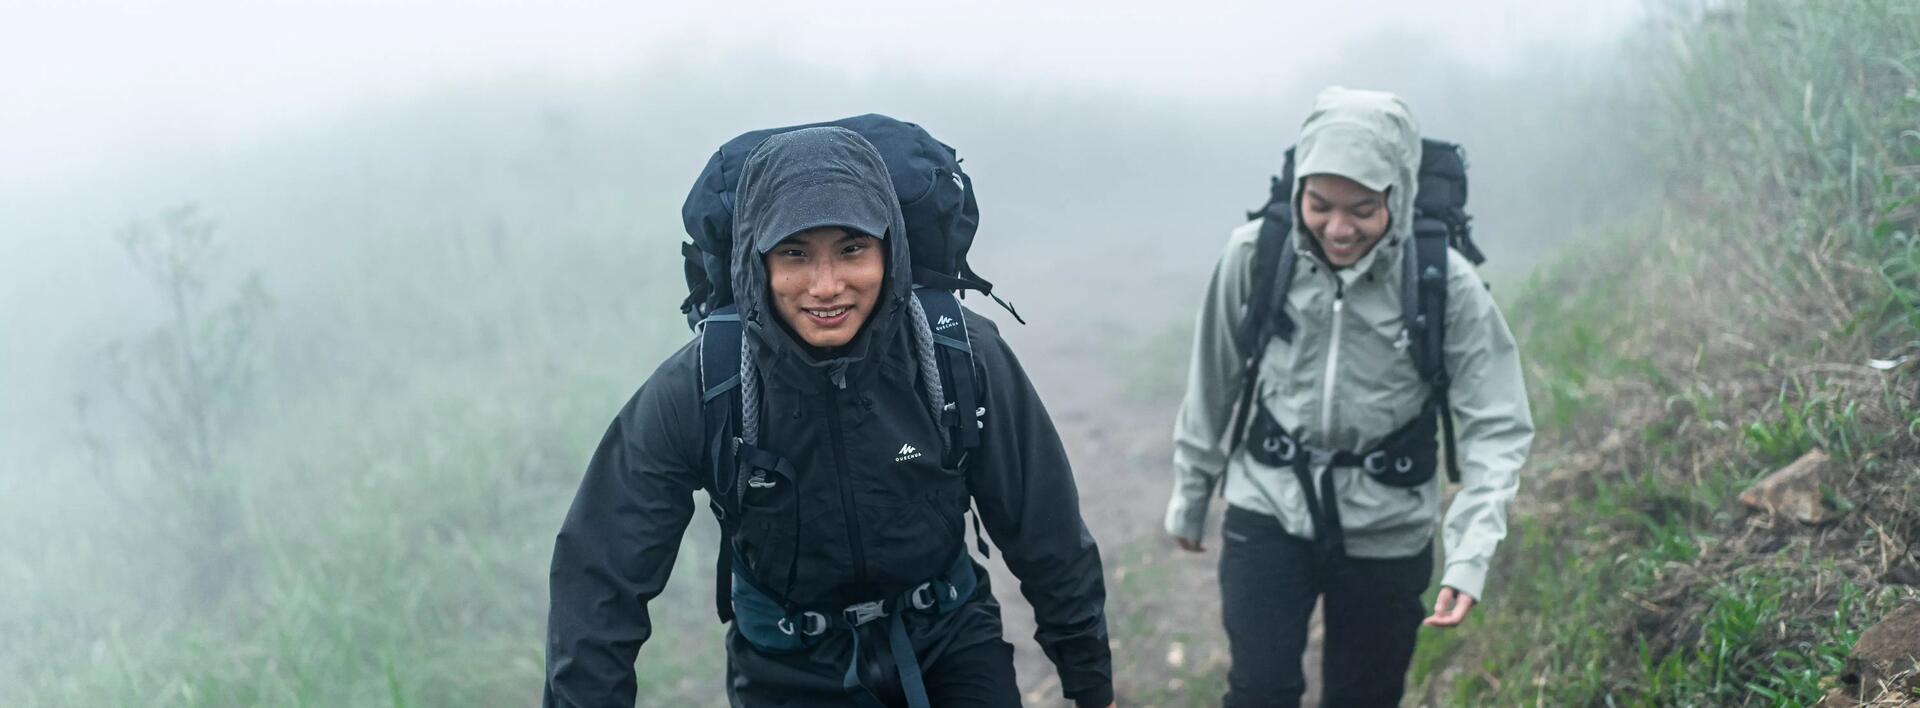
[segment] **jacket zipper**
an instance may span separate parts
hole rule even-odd
[[[1323,396],[1321,410],[1322,434],[1330,439],[1333,435],[1332,412],[1343,325],[1344,297],[1343,284],[1336,273],[1330,273],[1335,278],[1336,292],[1332,306],[1333,319],[1331,341],[1324,380]],[[1322,440],[1323,445],[1329,441]]]
[[[832,446],[836,464],[836,475],[846,523],[848,530],[856,584],[865,585],[868,581],[866,564],[857,516],[854,510],[850,476],[840,418],[841,414],[838,403],[838,390],[833,387],[828,387],[828,419]]]

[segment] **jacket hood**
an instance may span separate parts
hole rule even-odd
[[[1361,274],[1376,266],[1397,264],[1398,252],[1412,235],[1418,171],[1422,156],[1420,131],[1407,104],[1393,93],[1335,87],[1324,89],[1316,98],[1313,109],[1304,122],[1297,146],[1292,197],[1296,242],[1305,254],[1319,257],[1298,210],[1305,177],[1317,174],[1333,174],[1349,178],[1371,189],[1388,192],[1389,230],[1371,251],[1347,270]]]
[[[891,177],[879,152],[859,134],[836,126],[793,130],[769,137],[750,153],[744,164],[736,193],[738,201],[733,227],[732,284],[756,362],[770,372],[800,364],[828,368],[836,383],[843,385],[847,369],[875,353],[903,349],[887,346],[902,338],[905,306],[911,292],[909,240]],[[854,340],[830,357],[815,359],[779,320],[770,301],[769,282],[763,254],[782,240],[802,230],[835,225],[882,239],[887,257],[887,277],[873,310]]]

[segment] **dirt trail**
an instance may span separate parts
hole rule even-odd
[[[1217,706],[1225,686],[1227,645],[1221,624],[1217,580],[1218,522],[1225,503],[1216,501],[1204,555],[1176,551],[1160,529],[1170,486],[1171,426],[1177,401],[1150,400],[1130,387],[1118,370],[1126,352],[1092,347],[1070,333],[1016,325],[1005,329],[1045,400],[1072,460],[1086,522],[1099,542],[1107,576],[1109,625],[1114,653],[1115,684],[1121,706]],[[1004,606],[1007,635],[1016,648],[1016,663],[1027,706],[1064,706],[1055,669],[1031,638],[1034,628],[1031,609],[1017,591],[1018,584],[996,554],[988,564],[997,594]],[[1306,705],[1318,705],[1319,623],[1315,618],[1306,663],[1310,683]]]

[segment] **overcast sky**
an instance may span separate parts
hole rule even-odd
[[[158,143],[208,144],[240,141],[305,121],[322,121],[432,86],[529,77],[590,81],[628,72],[699,66],[751,54],[828,68],[858,77],[884,73],[1050,86],[1075,85],[1162,97],[1212,97],[1293,83],[1298,67],[1327,60],[1359,37],[1395,28],[1437,36],[1462,59],[1494,69],[1543,44],[1587,44],[1616,35],[1643,11],[1638,0],[1566,3],[1519,0],[1328,2],[987,2],[924,4],[893,2],[588,2],[584,1],[431,3],[412,0],[289,2],[282,0],[210,1],[0,0],[0,153],[13,179],[76,178],[127,160]]]

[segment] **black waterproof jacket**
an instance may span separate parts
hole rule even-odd
[[[1073,477],[1061,442],[1032,384],[990,320],[966,312],[984,413],[981,443],[961,469],[943,468],[941,435],[921,386],[908,307],[910,285],[893,264],[908,263],[905,238],[885,237],[890,275],[873,313],[854,342],[827,358],[798,344],[769,310],[764,266],[754,245],[770,229],[792,224],[793,209],[826,209],[783,191],[789,185],[818,183],[818,164],[831,163],[830,175],[882,194],[892,213],[889,237],[905,231],[884,165],[855,134],[772,138],[748,160],[741,183],[735,247],[735,288],[740,304],[759,389],[759,446],[790,460],[796,479],[745,488],[739,533],[743,559],[756,580],[802,606],[829,608],[894,596],[941,572],[964,547],[964,514],[970,498],[1037,615],[1037,640],[1058,669],[1065,694],[1083,705],[1105,705],[1113,700],[1103,577],[1097,546],[1082,521]],[[636,697],[634,661],[652,632],[645,604],[661,592],[695,507],[692,492],[711,486],[702,458],[703,421],[697,338],[660,366],[614,419],[591,461],[555,545],[551,577],[546,706],[630,706]],[[818,646],[796,655],[764,655],[729,628],[727,692],[735,705],[851,705],[841,682],[852,652],[850,635],[831,631]],[[932,665],[949,652],[1001,638],[999,609],[981,572],[973,602],[949,614],[904,616],[921,665]]]

